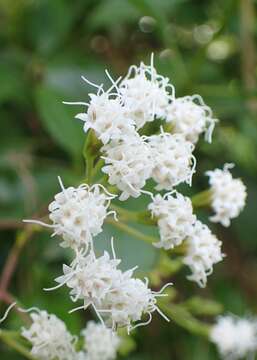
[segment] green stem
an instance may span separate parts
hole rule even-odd
[[[31,354],[29,350],[27,350],[24,346],[20,344],[13,338],[9,332],[4,330],[0,330],[0,338],[3,342],[9,346],[14,349],[28,359],[32,360],[36,360]]]
[[[99,156],[99,151],[102,145],[102,143],[97,139],[93,130],[91,129],[88,133],[85,142],[83,150],[83,156],[85,160],[86,164],[86,181],[89,185],[91,182],[94,164],[95,159]]]
[[[194,207],[205,207],[210,205],[211,203],[212,193],[210,189],[206,190],[205,190],[195,195],[191,198],[192,203]]]
[[[99,172],[105,163],[103,159],[99,158],[92,170],[92,179],[94,179],[94,178]]]
[[[152,218],[151,213],[150,211],[145,211],[139,212],[128,210],[113,204],[109,207],[114,210],[123,218],[127,220],[135,221],[135,222],[148,225],[156,225],[157,223],[157,221],[156,220]]]
[[[107,223],[108,223],[114,226],[122,231],[139,239],[151,244],[155,242],[158,242],[158,239],[154,237],[147,235],[146,235],[135,229],[126,224],[125,224],[120,221],[116,221],[112,219],[108,218],[110,219],[107,219]]]
[[[176,323],[180,326],[185,329],[191,333],[202,336],[206,338],[209,338],[210,331],[211,327],[205,323],[202,322],[197,319],[190,314],[185,308],[180,305],[174,304],[169,304],[162,302],[164,301],[159,301],[158,303],[158,307]]]

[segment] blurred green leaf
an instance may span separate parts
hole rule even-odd
[[[75,113],[74,109],[69,106],[62,104],[63,96],[49,87],[41,86],[37,88],[35,95],[37,106],[41,121],[45,128],[56,142],[73,156],[78,157],[81,153],[85,135],[83,131],[83,124],[74,118]]]
[[[201,297],[194,296],[182,304],[186,307],[187,311],[188,310],[192,313],[198,315],[210,315],[215,316],[223,312],[223,306],[219,303],[213,300],[205,299]]]

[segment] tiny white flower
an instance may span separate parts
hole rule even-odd
[[[127,75],[120,85],[119,90],[126,109],[128,118],[133,118],[138,129],[144,126],[145,122],[150,122],[157,118],[165,118],[166,114],[166,109],[173,96],[174,90],[173,86],[169,83],[169,79],[162,76],[157,73],[153,65],[153,57],[150,66],[147,66],[142,62],[139,67],[134,65],[130,67]],[[170,89],[172,93],[169,93]]]
[[[66,247],[70,247],[76,250],[82,247],[87,249],[92,240],[92,237],[98,235],[102,230],[102,226],[105,219],[112,211],[108,212],[108,208],[111,200],[115,197],[115,195],[108,193],[106,189],[101,185],[96,184],[90,187],[86,184],[83,184],[76,188],[72,187],[64,188],[60,178],[59,179],[62,190],[61,192],[55,195],[54,201],[49,204],[49,217],[53,224],[49,225],[35,220],[24,220],[25,222],[38,223],[38,224],[52,228],[54,232],[52,236],[57,235],[62,236],[63,240],[61,246]]]
[[[153,244],[159,248],[170,249],[181,244],[184,239],[191,233],[192,229],[192,225],[195,223],[196,219],[195,215],[193,215],[193,211],[192,204],[190,198],[185,197],[181,194],[177,192],[169,193],[162,197],[159,193],[154,197],[153,202],[149,204],[148,209],[151,210],[153,216],[158,219],[158,225],[160,233],[160,242]]]
[[[148,143],[144,139],[138,135],[136,136],[129,137],[120,142],[112,142],[103,147],[102,150],[105,154],[103,157],[106,165],[101,169],[105,173],[109,175],[109,183],[112,185],[116,185],[122,192],[119,198],[121,200],[127,200],[130,196],[137,197],[142,193],[140,191],[144,186],[147,180],[151,175],[153,164],[151,153]]]
[[[194,143],[198,142],[199,135],[205,131],[205,137],[207,141],[211,142],[211,137],[215,124],[217,120],[213,118],[211,109],[205,105],[202,99],[199,95],[194,95],[174,99],[171,103],[167,108],[167,116],[166,121],[171,123],[173,126],[172,130],[176,133],[180,133],[184,135],[186,139]]]
[[[172,190],[173,187],[183,182],[191,184],[192,176],[195,170],[195,159],[192,153],[194,149],[194,145],[188,141],[180,134],[170,135],[172,134],[162,132],[158,135],[153,135],[148,138],[154,164],[152,175],[157,184],[156,189],[159,190]]]
[[[225,164],[224,169],[216,169],[213,171],[209,171],[205,173],[209,176],[209,181],[211,193],[211,205],[215,213],[210,219],[211,221],[215,222],[219,222],[226,227],[230,225],[230,220],[237,217],[244,207],[245,205],[247,193],[246,192],[246,188],[241,179],[233,179],[232,175],[229,170],[229,168],[234,165],[229,164]]]
[[[65,284],[71,289],[70,294],[72,301],[76,302],[77,300],[82,299],[84,304],[84,308],[86,308],[90,305],[94,304],[99,305],[107,294],[113,288],[113,284],[116,278],[120,276],[121,271],[117,270],[120,260],[110,258],[109,254],[105,251],[101,257],[96,258],[94,251],[90,251],[88,255],[78,253],[71,266],[63,265],[63,270],[64,274],[54,280],[60,284],[56,288]]]
[[[120,344],[120,339],[118,335],[110,329],[100,323],[96,323],[92,321],[90,321],[82,332],[82,334],[85,339],[85,349],[89,360],[112,360],[116,358],[117,351]]]
[[[234,360],[244,358],[249,355],[253,354],[257,349],[257,320],[255,319],[240,318],[233,316],[222,316],[218,317],[217,322],[211,329],[210,337],[211,341],[215,343],[223,359],[232,359]]]
[[[187,237],[186,242],[187,247],[186,254],[183,260],[184,264],[188,266],[193,274],[187,277],[189,280],[194,281],[201,287],[205,287],[207,282],[207,276],[211,274],[213,270],[213,265],[221,261],[224,256],[221,251],[221,242],[213,235],[208,227],[200,222],[201,221],[196,221],[193,226],[192,233]]]
[[[123,105],[119,96],[114,97],[107,92],[100,94],[90,94],[90,103],[88,107],[87,113],[81,113],[75,116],[79,119],[85,122],[84,127],[84,131],[86,132],[90,129],[94,130],[96,135],[102,142],[104,144],[108,143],[111,140],[119,140],[122,136],[132,134],[132,136],[135,131],[134,121],[129,116],[128,118],[126,109]]]
[[[74,347],[74,343],[75,337],[70,334],[66,327],[65,323],[54,315],[53,314],[49,314],[45,311],[38,311],[30,314],[32,322],[31,326],[27,329],[22,327],[21,332],[22,336],[28,340],[32,344],[31,354],[38,359],[43,360],[76,360],[76,352]]]

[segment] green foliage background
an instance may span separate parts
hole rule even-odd
[[[222,242],[227,258],[216,267],[206,289],[202,290],[185,279],[186,271],[171,277],[179,293],[178,298],[181,303],[193,295],[215,300],[223,304],[225,311],[242,315],[256,312],[257,294],[256,234],[257,194],[257,105],[256,70],[257,1],[251,0],[35,0],[0,0],[0,119],[1,123],[0,142],[0,221],[1,239],[0,264],[2,268],[22,227],[21,219],[41,216],[46,213],[47,204],[58,190],[57,175],[61,175],[66,185],[77,183],[84,177],[84,164],[81,154],[85,138],[80,121],[73,119],[79,108],[64,106],[61,101],[86,101],[88,92],[95,91],[80,79],[81,74],[96,83],[108,83],[104,73],[106,67],[114,77],[124,74],[129,66],[142,60],[149,63],[151,51],[155,53],[155,62],[158,72],[171,78],[178,96],[200,93],[220,121],[214,132],[214,140],[210,146],[201,140],[197,148],[197,173],[191,193],[207,188],[206,170],[221,166],[226,162],[235,162],[234,174],[243,178],[248,188],[248,202],[245,210],[228,230],[216,225],[215,230]],[[64,288],[52,293],[44,293],[42,288],[53,284],[53,279],[61,272],[61,264],[69,259],[69,254],[59,247],[56,239],[43,232],[33,235],[20,254],[15,272],[7,290],[27,307],[34,305],[55,313],[65,320],[70,330],[76,333],[93,314],[76,313],[72,315],[66,314],[72,305]],[[219,359],[212,345],[172,323],[167,324],[156,316],[151,325],[135,333],[137,348],[124,358],[132,360],[168,359],[192,360]],[[110,233],[115,235],[118,256],[123,259],[124,269],[139,264],[142,271],[149,271],[156,267],[160,259],[158,250],[107,226],[100,247],[109,246],[106,241]],[[188,305],[195,314],[200,314],[205,321],[213,321],[204,312],[197,299]],[[1,359],[21,359],[23,358],[0,343]],[[13,312],[5,326],[18,329],[22,323]],[[134,200],[128,201],[128,206],[145,208],[144,198],[139,203]],[[7,307],[0,291],[1,313]]]

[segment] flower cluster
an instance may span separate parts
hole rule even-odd
[[[112,330],[107,328],[100,323],[96,323],[92,321],[90,321],[82,332],[82,334],[85,340],[85,349],[88,356],[88,359],[93,360],[112,360],[116,358],[116,354],[120,343],[120,339],[116,333],[112,332]]]
[[[205,132],[205,137],[208,142],[211,142],[211,137],[215,124],[217,120],[213,118],[212,112],[210,108],[206,106],[202,99],[199,95],[194,95],[174,99],[168,108],[167,113],[167,122],[170,122],[172,124],[174,132],[182,134],[186,137],[185,138],[193,143],[197,142],[200,134]]]
[[[43,360],[52,360],[56,359],[61,360],[77,360],[77,354],[75,348],[75,342],[76,338],[70,334],[66,327],[65,323],[54,315],[53,314],[49,314],[45,311],[38,311],[30,313],[30,315],[32,322],[31,326],[27,329],[23,327],[20,334],[30,342],[32,346],[31,353],[36,359]]]
[[[72,336],[68,330],[64,322],[53,314],[49,314],[45,311],[41,311],[37,309],[32,309],[30,316],[32,322],[29,328],[21,328],[21,335],[29,341],[32,347],[31,349],[31,353],[37,360],[114,360],[116,357],[117,351],[120,344],[120,337],[110,329],[106,328],[103,324],[90,321],[87,325],[85,329],[81,331],[82,338],[84,345],[82,350],[78,352],[76,344],[79,337],[75,336]]]
[[[57,194],[54,201],[49,206],[50,218],[53,222],[55,233],[63,237],[62,246],[69,246],[76,254],[70,266],[63,264],[63,275],[55,279],[57,286],[44,290],[53,290],[65,285],[70,289],[70,297],[73,302],[84,301],[82,305],[70,311],[85,309],[91,305],[101,320],[114,329],[120,326],[126,326],[128,331],[142,324],[140,322],[135,325],[133,323],[141,320],[144,315],[148,315],[150,320],[155,309],[161,313],[156,303],[159,293],[152,292],[148,287],[148,283],[133,277],[134,268],[124,272],[117,268],[121,261],[116,258],[112,240],[113,260],[106,250],[102,256],[97,257],[94,251],[93,237],[101,231],[104,220],[112,211],[106,211],[113,197],[103,186],[97,185],[90,186],[82,185],[77,188],[70,187],[65,189],[61,182],[62,192]],[[42,222],[32,221],[38,223]]]
[[[244,208],[247,194],[246,193],[246,188],[241,179],[233,179],[232,175],[229,170],[229,168],[234,166],[231,164],[225,164],[223,170],[219,169],[215,169],[214,171],[209,171],[206,173],[209,177],[209,181],[211,189],[211,204],[215,214],[209,219],[214,222],[219,222],[226,227],[230,225],[230,220],[238,216],[241,211]]]
[[[159,194],[154,197],[152,203],[149,204],[148,209],[151,210],[153,216],[158,219],[158,224],[160,231],[160,242],[153,244],[157,247],[161,247],[167,250],[172,248],[181,244],[186,237],[192,232],[192,225],[195,223],[196,219],[195,215],[193,215],[193,210],[191,200],[179,193],[175,192],[176,194],[168,193],[163,197]]]
[[[222,316],[217,319],[217,323],[211,328],[210,338],[213,343],[215,343],[218,348],[220,354],[223,358],[230,359],[234,360],[243,358],[252,354],[257,350],[257,319],[245,318],[238,318],[234,316],[226,315],[228,316]]]
[[[207,280],[207,276],[211,274],[213,270],[213,265],[221,261],[224,256],[221,251],[221,242],[213,235],[208,227],[197,220],[193,226],[191,234],[187,237],[186,242],[187,246],[186,255],[183,261],[191,270],[192,274],[187,279],[197,282],[200,287],[205,287]]]
[[[183,263],[190,268],[191,274],[188,279],[194,281],[202,288],[206,285],[208,275],[212,273],[214,265],[223,259],[221,243],[205,224],[201,223],[193,213],[193,206],[197,205],[188,198],[176,191],[175,187],[183,183],[191,185],[193,176],[196,170],[196,160],[193,153],[200,134],[204,132],[209,142],[216,121],[213,117],[210,108],[206,106],[199,95],[176,98],[174,88],[167,78],[157,74],[152,61],[150,66],[141,63],[139,67],[132,66],[123,80],[119,79],[115,82],[107,73],[113,85],[105,92],[102,87],[89,83],[98,89],[97,94],[90,94],[88,103],[78,103],[87,106],[86,112],[78,114],[77,118],[84,121],[84,132],[91,131],[92,136],[98,143],[87,156],[94,155],[87,164],[87,173],[89,181],[94,178],[100,168],[104,174],[99,182],[105,185],[96,184],[65,188],[60,180],[61,189],[49,206],[50,225],[39,221],[29,220],[48,227],[53,230],[53,234],[62,237],[61,246],[71,248],[75,256],[69,265],[63,264],[63,274],[55,279],[58,284],[49,291],[67,285],[72,303],[81,302],[71,312],[92,306],[101,322],[98,326],[91,322],[83,332],[87,351],[78,352],[74,350],[74,339],[67,331],[63,323],[54,316],[43,312],[32,314],[33,323],[30,329],[23,331],[23,335],[33,344],[32,353],[42,358],[70,360],[76,359],[105,360],[114,359],[119,341],[114,331],[119,327],[126,327],[128,331],[150,322],[155,311],[168,320],[157,305],[158,296],[165,296],[162,292],[169,283],[158,292],[149,289],[147,277],[144,281],[134,276],[135,267],[124,272],[118,268],[122,260],[116,258],[112,239],[112,256],[106,251],[101,255],[96,254],[94,247],[94,238],[102,232],[104,223],[112,213],[117,221],[116,213],[111,208],[111,202],[116,196],[106,190],[107,180],[122,201],[132,197],[137,198],[143,193],[150,194],[152,200],[148,206],[147,217],[152,215],[159,228],[160,240],[154,243],[156,247],[168,250],[180,245],[184,252]],[[224,170],[209,171],[211,204],[216,214],[210,219],[228,226],[231,219],[237,216],[245,204],[246,190],[241,180],[233,179],[226,165]],[[155,190],[160,191],[165,190],[171,192],[153,194],[143,190],[149,178],[154,181]],[[151,134],[151,122],[156,119],[161,120],[163,124]],[[89,173],[94,166],[94,176]],[[86,145],[90,145],[91,135]]]

